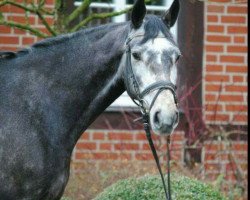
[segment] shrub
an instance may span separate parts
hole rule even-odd
[[[107,188],[100,194],[94,200],[164,200],[165,198],[164,191],[161,180],[159,176],[145,176],[140,178],[132,178],[124,180],[119,181],[113,185]],[[213,188],[212,186],[190,178],[173,173],[171,176],[171,183],[172,199],[175,200],[226,200],[220,193],[220,192]]]

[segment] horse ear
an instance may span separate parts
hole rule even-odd
[[[146,14],[146,8],[144,0],[137,0],[134,5],[132,12],[132,23],[134,27],[135,28],[139,28],[143,22],[143,20]]]
[[[168,9],[163,17],[163,20],[166,25],[170,28],[171,27],[175,24],[176,21],[179,13],[180,7],[180,5],[179,0],[174,0],[174,2],[173,3],[169,9],[169,11]]]

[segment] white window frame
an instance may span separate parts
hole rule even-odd
[[[137,107],[127,94],[127,92],[124,92],[120,97],[111,104],[107,110],[117,110],[121,108],[128,110],[137,110]],[[113,11],[120,11],[133,5],[129,4],[126,4],[126,0],[113,0],[113,3],[100,3],[96,2],[91,3],[90,7],[93,8],[106,8],[113,9]],[[147,10],[154,11],[166,11],[171,5],[173,1],[174,0],[164,0],[162,5],[150,5],[146,6]],[[122,22],[126,21],[126,14],[124,14],[112,18],[112,22]],[[171,31],[176,41],[177,39],[177,22],[174,27],[172,27]],[[82,2],[75,2],[74,5],[76,6],[80,6]]]

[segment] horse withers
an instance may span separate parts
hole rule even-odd
[[[176,64],[180,56],[180,52],[170,33],[170,29],[174,24],[177,18],[179,9],[179,1],[175,0],[171,7],[162,18],[152,15],[146,15],[144,0],[137,0],[133,8],[131,21],[120,23],[114,23],[87,29],[78,32],[44,40],[18,52],[0,52],[0,200],[53,200],[60,199],[67,183],[69,175],[70,160],[73,149],[80,136],[97,117],[117,98],[126,90],[134,101],[145,111],[149,113],[151,127],[156,132],[163,135],[171,134],[178,122],[178,111],[176,103],[175,88],[177,77],[177,68]]]

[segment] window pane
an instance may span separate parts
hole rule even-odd
[[[149,5],[163,5],[164,0],[152,0],[152,2],[146,4]],[[134,0],[127,0],[127,4],[133,4],[134,2]]]

